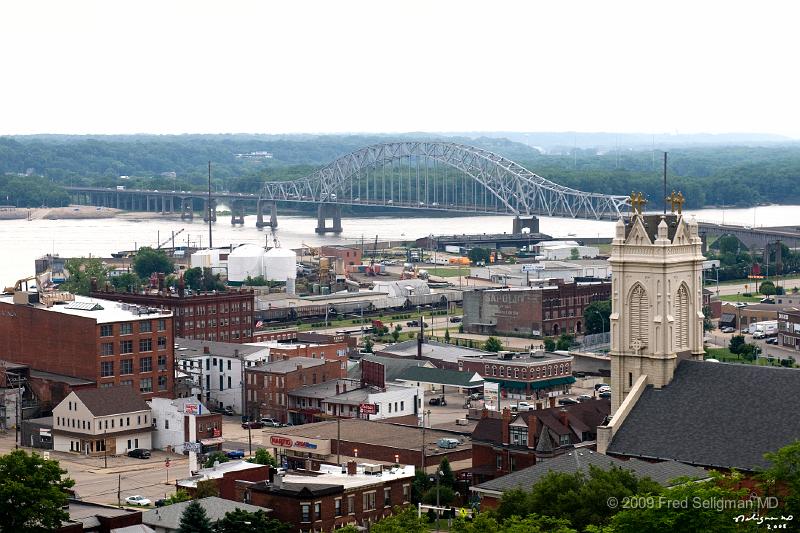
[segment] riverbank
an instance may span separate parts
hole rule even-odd
[[[113,208],[76,205],[71,205],[66,207],[42,208],[7,208],[0,210],[0,220],[72,220],[118,218],[130,220],[179,219],[180,213],[138,212],[131,212]]]

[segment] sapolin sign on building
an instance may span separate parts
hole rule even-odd
[[[271,435],[269,441],[271,446],[288,450],[311,453],[319,455],[330,455],[330,439],[314,439],[281,435]]]

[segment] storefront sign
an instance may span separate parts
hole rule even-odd
[[[360,405],[359,407],[361,414],[368,414],[372,415],[377,413],[377,406],[374,404],[367,404],[365,403]]]
[[[321,455],[330,455],[330,440],[326,439],[315,439],[300,437],[296,437],[280,435],[271,435],[269,441],[271,446],[301,452],[306,452]]]
[[[486,381],[484,384],[484,405],[487,410],[492,410],[494,411],[499,410],[499,384],[494,382],[490,382]]]

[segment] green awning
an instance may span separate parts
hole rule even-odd
[[[531,389],[538,390],[561,385],[574,383],[577,380],[573,377],[569,376],[567,377],[562,377],[554,378],[546,380],[538,381],[531,383]]]

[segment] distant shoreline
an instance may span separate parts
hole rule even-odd
[[[172,219],[179,218],[179,213],[162,214],[157,212],[131,212],[113,208],[76,205],[71,205],[67,207],[41,208],[10,208],[0,209],[0,220],[66,220],[119,218],[128,219]]]

